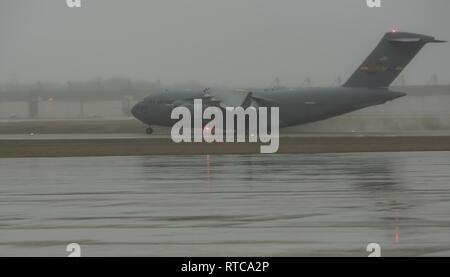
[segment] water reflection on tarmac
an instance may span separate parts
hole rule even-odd
[[[130,256],[214,256],[321,256],[340,255],[367,256],[366,245],[373,242],[381,244],[383,256],[450,255],[450,156],[448,152],[411,153],[375,153],[296,155],[230,155],[68,158],[0,159],[0,256],[66,256],[65,247],[70,242],[80,243],[83,256]]]

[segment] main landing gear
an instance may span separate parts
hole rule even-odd
[[[154,131],[153,128],[149,127],[146,129],[146,133],[149,135],[151,135],[153,132]]]

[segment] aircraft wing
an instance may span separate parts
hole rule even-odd
[[[210,94],[216,99],[220,101],[220,105],[222,108],[229,107],[233,107],[244,106],[247,101],[248,93],[250,92],[238,90],[240,91],[221,89],[215,89],[210,91]]]
[[[265,97],[261,97],[256,95],[251,91],[247,90],[223,90],[217,89],[219,90],[211,90],[210,93],[216,101],[220,101],[220,106],[224,108],[227,107],[241,107],[246,108],[250,106],[278,106],[277,102],[271,99]]]
[[[224,109],[228,107],[243,107],[244,109],[250,106],[258,107],[262,106],[265,107],[276,106],[280,105],[275,101],[266,97],[256,96],[252,91],[248,90],[238,90],[216,89],[212,90],[210,89],[206,89],[201,97],[204,106],[216,106]],[[198,97],[190,97],[183,99],[177,100],[171,104],[167,104],[174,107],[179,106],[192,106],[194,98],[195,99],[201,98],[197,96]]]

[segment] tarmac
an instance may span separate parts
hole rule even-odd
[[[134,156],[157,155],[193,155],[216,154],[260,154],[260,143],[175,143],[169,138],[98,138],[94,139],[82,138],[66,138],[60,139],[42,138],[40,139],[0,139],[0,158],[30,157],[66,157],[89,156]],[[450,151],[450,136],[397,136],[393,137],[280,137],[279,154],[296,153],[344,153],[367,152],[393,152],[416,151]]]
[[[193,155],[216,154],[259,154],[261,143],[174,143],[165,129],[157,129],[154,135],[147,135],[143,133],[144,126],[138,122],[131,120],[112,120],[108,121],[96,120],[79,120],[67,121],[34,121],[0,122],[0,158],[35,157],[68,157],[91,156],[134,156],[157,155]],[[437,151],[450,151],[450,131],[424,131],[422,132],[396,132],[374,133],[353,132],[343,133],[304,133],[296,134],[286,133],[280,135],[280,146],[277,153],[283,154],[294,153],[340,153],[373,152]]]

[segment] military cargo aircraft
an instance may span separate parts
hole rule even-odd
[[[219,89],[206,89],[202,91],[168,91],[147,97],[132,108],[132,115],[150,127],[146,130],[149,135],[153,132],[152,126],[163,126],[170,127],[178,121],[171,118],[171,112],[175,107],[184,106],[192,110],[194,99],[201,99],[204,106],[215,106],[223,108],[230,107],[279,107],[279,127],[285,127],[313,122],[337,116],[367,107],[382,104],[406,95],[402,92],[392,91],[388,88],[391,84],[422,48],[426,43],[440,43],[445,41],[437,40],[433,37],[419,34],[393,31],[385,34],[374,50],[357,69],[344,85],[340,87],[320,88],[309,88],[291,89],[287,88],[261,89],[227,91]]]

